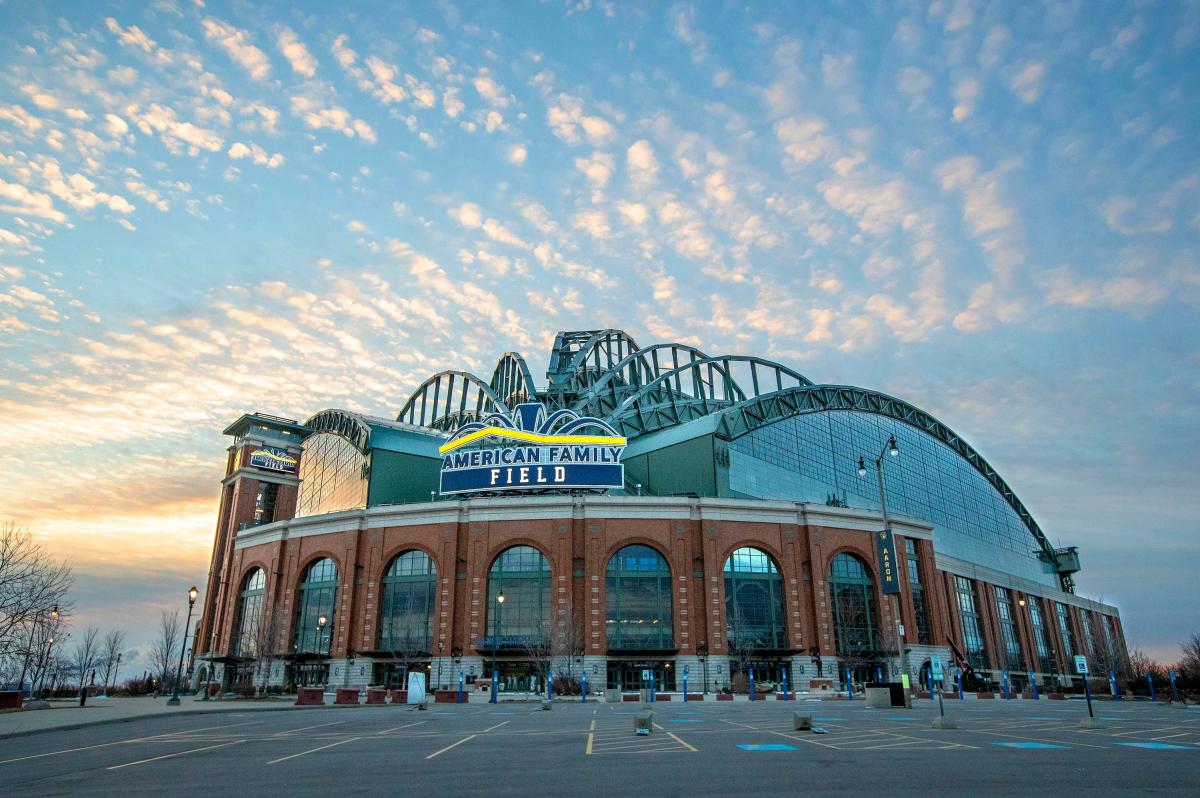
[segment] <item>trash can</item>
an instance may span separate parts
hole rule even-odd
[[[648,711],[642,711],[635,714],[634,723],[635,734],[640,735],[649,735],[652,730],[652,712]]]

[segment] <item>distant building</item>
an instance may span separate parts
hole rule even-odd
[[[196,678],[232,686],[259,684],[398,685],[410,670],[423,670],[435,687],[477,682],[496,670],[506,691],[539,687],[548,663],[560,680],[586,677],[590,688],[638,689],[652,679],[659,690],[708,691],[755,680],[818,690],[883,680],[928,684],[932,658],[974,680],[1023,689],[1032,675],[1042,689],[1075,686],[1073,655],[1087,654],[1094,675],[1124,661],[1123,629],[1116,608],[1076,595],[1077,550],[1055,548],[1006,481],[959,435],[911,404],[864,388],[815,384],[787,366],[750,356],[711,356],[681,343],[640,347],[621,330],[559,333],[544,384],[536,385],[522,356],[505,353],[488,380],[466,372],[442,372],[418,387],[393,421],[331,408],[301,423],[268,415],[247,414],[233,423],[208,587],[194,645]],[[886,493],[886,515],[881,505],[876,457]]]

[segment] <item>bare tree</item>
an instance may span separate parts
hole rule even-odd
[[[111,679],[115,676],[119,657],[125,644],[125,633],[120,630],[112,630],[105,636],[100,648],[98,664],[106,690]]]
[[[169,612],[164,610],[161,614],[158,635],[151,648],[150,659],[152,673],[160,682],[158,692],[164,692],[173,677],[180,644],[180,637],[182,630],[179,624],[179,615],[177,611]]]
[[[1200,678],[1200,633],[1193,633],[1189,639],[1181,644],[1182,656],[1179,665],[1180,670],[1193,680]]]
[[[42,545],[37,543],[28,529],[10,521],[0,524],[0,662],[8,669],[15,669],[15,662],[20,661],[23,672],[34,654],[35,638],[45,636],[44,631],[53,620],[50,613],[57,608],[60,617],[69,613],[68,591],[72,582],[70,569],[63,563],[54,561]]]
[[[551,633],[550,646],[556,682],[562,679],[561,683],[573,690],[577,687],[581,689],[580,674],[575,665],[580,662],[579,668],[582,669],[582,658],[585,652],[585,640],[569,614],[563,612]]]
[[[521,648],[530,663],[539,684],[545,684],[552,669],[554,657],[552,645],[552,634],[543,632],[542,634],[528,635],[523,636],[521,640]]]
[[[270,673],[279,645],[279,639],[285,630],[287,619],[279,606],[273,605],[265,609],[258,619],[254,637],[253,652],[256,673],[260,681],[260,692],[265,695],[268,687]]]
[[[99,629],[94,626],[87,626],[77,638],[70,664],[78,678],[80,687],[80,703],[83,704],[85,700],[85,693],[89,680],[89,675],[96,665],[101,652],[101,647],[99,643]]]
[[[726,612],[727,620],[727,644],[730,657],[730,690],[735,688],[740,692],[748,687],[747,671],[763,647],[764,641],[761,633],[753,629],[746,620],[738,601],[727,602]]]

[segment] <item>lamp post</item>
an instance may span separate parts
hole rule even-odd
[[[898,447],[895,437],[891,435],[878,456],[873,462],[875,466],[884,527],[885,531],[890,529],[883,474],[883,465],[886,456],[896,457],[899,453]],[[899,593],[894,593],[894,614],[897,637],[897,650],[901,675],[903,676],[907,671],[904,659],[904,645],[900,632],[901,615]],[[858,461],[858,473],[860,477],[866,475],[866,464],[862,455]],[[898,583],[900,576],[900,569],[896,569]]]
[[[323,631],[328,622],[328,617],[324,614],[320,614],[317,620],[317,631],[318,635],[315,652],[319,661],[322,655],[321,653],[323,648]]]
[[[178,706],[180,703],[179,694],[179,690],[183,660],[187,645],[187,639],[190,626],[190,620],[196,599],[198,595],[198,589],[194,586],[189,589],[188,594],[189,606],[187,618],[185,622],[185,630],[181,647],[181,651],[172,695],[167,702],[169,706]]]
[[[498,679],[497,666],[497,650],[499,642],[499,638],[500,618],[505,597],[501,589],[496,598],[497,606],[497,611],[493,626],[492,666],[491,671],[491,694],[490,703],[497,703],[497,683]]]
[[[112,688],[115,689],[115,684],[119,671],[120,664],[122,656],[122,652],[117,652],[116,663],[112,675]],[[108,692],[108,687],[106,684],[106,695]]]
[[[20,680],[18,683],[18,689],[23,692],[25,679],[32,655],[34,642],[37,632],[39,621],[40,613],[34,616],[30,632],[29,641],[25,653],[26,654]],[[53,626],[59,615],[57,603],[55,604],[49,612],[50,620],[50,631],[53,632]],[[31,684],[30,696],[33,697],[33,689]]]
[[[442,674],[442,660],[444,652],[444,642],[439,641],[438,646],[438,662],[437,685],[437,690],[442,688],[441,678]]]
[[[703,693],[706,695],[708,691],[708,680],[707,657],[708,653],[706,641],[700,641],[697,647],[697,653],[702,666],[703,676]]]

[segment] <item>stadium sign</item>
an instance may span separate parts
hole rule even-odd
[[[288,473],[295,473],[297,469],[297,459],[288,454],[286,450],[274,447],[263,446],[251,452],[249,464],[256,467]]]
[[[496,413],[462,427],[438,450],[442,457],[440,492],[446,494],[574,489],[601,490],[624,487],[624,471],[620,460],[627,440],[601,419],[580,416],[571,410],[561,409],[548,415],[540,402],[519,404],[509,415]]]

